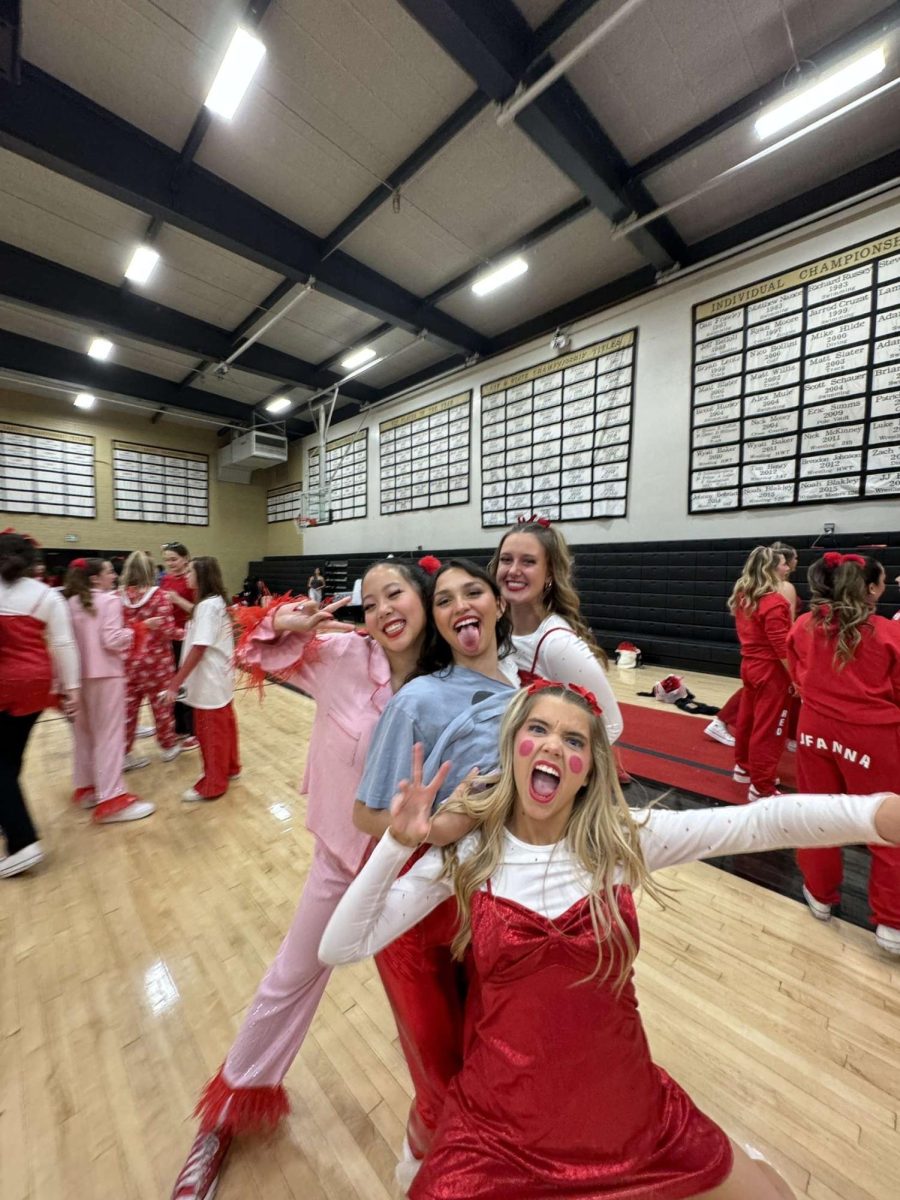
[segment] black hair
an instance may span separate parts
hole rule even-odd
[[[438,632],[431,612],[423,646],[415,674],[431,674],[453,665],[453,655],[451,647]],[[485,584],[491,591],[497,601],[504,603],[498,584],[488,571],[470,560],[462,559],[450,559],[442,564],[433,577],[432,586],[432,596],[442,575],[453,569],[458,569]],[[495,628],[498,660],[513,652],[512,626],[508,611],[504,606]]]
[[[391,557],[373,560],[365,568],[362,574],[362,580],[374,569],[378,567],[386,567],[397,571],[417,592],[421,600],[430,625],[430,605],[433,592],[433,577],[414,561]]]
[[[0,578],[7,583],[12,583],[27,574],[38,557],[36,547],[30,539],[13,532],[0,534]]]

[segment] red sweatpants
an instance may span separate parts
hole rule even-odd
[[[735,732],[735,762],[749,771],[752,786],[762,797],[774,793],[778,765],[785,742],[784,730],[787,717],[789,677],[779,660],[742,659],[741,671],[743,689],[741,693],[740,711]]]
[[[450,946],[458,925],[457,901],[451,897],[422,921],[375,956],[376,964],[393,1011],[401,1043],[415,1090],[407,1127],[407,1135],[414,1154],[422,1158],[429,1146],[442,1110],[450,1081],[462,1066],[464,1009],[466,990],[464,965],[451,958]]]
[[[736,726],[739,716],[742,692],[742,688],[734,692],[720,709],[716,717],[727,726]]]
[[[203,762],[204,774],[194,787],[199,794],[208,799],[217,798],[226,792],[230,778],[238,774],[241,769],[239,754],[237,726],[232,703],[230,703],[218,709],[193,709],[194,731],[199,741]]]
[[[798,785],[803,792],[862,794],[900,790],[900,726],[837,723],[813,712],[805,703],[801,708],[798,732],[797,769]],[[870,845],[871,863],[869,883],[869,902],[875,922],[900,930],[900,847]],[[833,905],[839,902],[843,871],[842,850],[838,847],[798,850],[797,859],[807,890],[821,903]]]

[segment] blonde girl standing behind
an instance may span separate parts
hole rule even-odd
[[[155,806],[129,792],[124,784],[125,748],[125,658],[133,643],[133,632],[124,627],[122,605],[113,591],[117,577],[111,563],[99,558],[79,558],[70,563],[63,592],[68,604],[81,662],[81,702],[74,718],[74,803],[81,808],[94,808],[93,821],[101,824],[137,820],[154,813]]]
[[[178,631],[172,604],[168,594],[156,584],[154,564],[145,552],[135,551],[126,559],[121,578],[121,598],[126,626],[134,630],[136,636],[127,661],[126,672],[127,683],[125,743],[127,752],[126,765],[129,770],[148,765],[149,759],[131,753],[136,734],[137,718],[142,701],[146,698],[150,704],[153,715],[157,740],[161,748],[161,759],[166,762],[176,758],[181,748],[175,729],[173,707],[161,700],[160,695],[169,685],[175,670],[170,644]]]
[[[217,799],[227,791],[229,781],[237,779],[241,772],[236,721],[232,704],[234,691],[233,666],[234,638],[220,566],[216,557],[202,556],[191,560],[186,580],[197,598],[186,628],[180,667],[162,697],[168,703],[173,703],[183,684],[186,702],[193,710],[195,734],[199,741],[203,762],[203,774],[196,784],[183,793],[182,798],[186,802]]]

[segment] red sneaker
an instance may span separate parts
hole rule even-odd
[[[142,800],[135,795],[126,792],[97,804],[94,810],[92,819],[94,823],[104,824],[126,822],[142,819],[155,812],[155,807],[151,802]]]
[[[211,1200],[215,1193],[225,1160],[233,1138],[232,1134],[218,1130],[198,1133],[193,1143],[186,1161],[177,1179],[170,1200]]]
[[[72,802],[74,806],[83,809],[87,809],[95,807],[98,802],[95,791],[93,786],[76,788],[72,796]]]

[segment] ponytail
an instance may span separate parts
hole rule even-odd
[[[93,604],[91,592],[91,578],[100,573],[106,560],[99,558],[77,558],[70,563],[66,575],[63,591],[63,595],[66,599],[77,595],[85,611],[93,612]]]
[[[762,597],[767,594],[780,591],[780,581],[776,571],[782,554],[772,548],[760,545],[752,550],[746,561],[741,575],[735,584],[727,604],[729,611],[734,615],[739,610],[751,616],[756,610]]]
[[[810,604],[813,624],[835,639],[833,662],[836,670],[840,670],[853,659],[862,639],[862,633],[872,614],[868,590],[869,586],[880,582],[884,573],[883,565],[872,557],[855,554],[843,555],[835,552],[829,552],[809,566],[808,579],[812,595]]]

